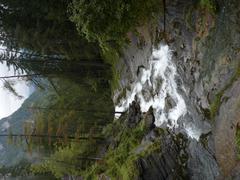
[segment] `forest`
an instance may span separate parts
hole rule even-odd
[[[42,177],[61,178],[65,176],[82,176],[96,163],[102,163],[104,154],[109,143],[105,129],[111,127],[116,113],[124,113],[115,111],[111,98],[113,90],[118,86],[118,76],[114,66],[118,59],[122,49],[128,43],[127,34],[154,17],[158,12],[157,5],[162,3],[155,0],[126,2],[121,0],[116,2],[111,0],[102,1],[54,0],[44,0],[40,1],[30,0],[0,0],[0,8],[1,32],[0,36],[1,50],[1,63],[14,68],[15,75],[1,77],[6,89],[19,98],[22,98],[13,87],[14,81],[21,79],[28,81],[36,87],[35,91],[16,113],[12,115],[13,123],[17,124],[12,126],[0,136],[2,142],[9,144],[9,148],[20,148],[24,153],[23,158],[10,165],[2,165],[0,172],[3,176],[10,174],[14,177]],[[37,157],[25,158],[31,154],[37,154]]]

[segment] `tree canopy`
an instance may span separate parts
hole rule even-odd
[[[91,1],[85,0],[74,0],[70,6],[70,11],[72,12],[71,19],[76,25],[79,32],[85,35],[88,40],[93,41],[97,41],[101,43],[111,42],[120,43],[126,42],[127,38],[126,36],[129,31],[134,31],[136,27],[143,25],[153,18],[156,13],[158,13],[161,6],[162,1],[158,0],[131,0],[127,1],[123,0],[95,0]]]
[[[1,0],[0,14],[1,28],[1,43],[10,50],[16,50],[23,49],[32,52],[36,52],[45,55],[62,55],[69,59],[77,59],[82,57],[89,58],[98,56],[98,50],[96,45],[89,43],[82,37],[78,35],[73,23],[70,22],[67,13],[67,7],[70,1],[60,0],[55,0],[51,1],[45,0],[41,1],[27,0],[18,1],[14,0],[7,1]]]
[[[45,91],[36,99],[22,106],[16,118],[22,121],[17,123],[19,127],[9,129],[9,139],[15,145],[17,141],[24,142],[19,144],[31,154],[37,153],[38,157],[30,168],[29,162],[19,162],[21,169],[17,171],[15,166],[11,168],[2,166],[2,171],[18,172],[23,175],[34,173],[46,175],[53,175],[58,178],[68,175],[78,176],[96,162],[101,163],[101,158],[105,152],[108,144],[93,137],[104,137],[104,127],[113,121],[115,112],[111,96],[110,80],[115,71],[110,70],[112,62],[117,60],[118,55],[117,48],[123,46],[128,40],[127,33],[132,32],[137,33],[136,29],[152,20],[157,15],[162,4],[161,0],[86,0],[43,0],[39,1],[33,0],[0,0],[0,42],[1,48],[0,62],[14,67],[15,75],[1,77],[5,88],[17,97],[22,98],[13,87],[15,81],[11,78],[31,80],[38,86],[35,96],[41,91]],[[131,142],[121,145],[118,152],[125,152],[125,146],[131,146],[136,139],[134,135]],[[19,118],[23,111],[28,111],[29,117]],[[109,57],[113,61],[105,63],[101,59]],[[131,137],[125,132],[124,138]],[[0,134],[1,139],[7,134]],[[114,160],[118,157],[114,153]],[[142,130],[138,129],[136,135]],[[21,129],[18,123],[22,124]]]

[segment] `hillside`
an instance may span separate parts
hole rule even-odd
[[[33,112],[27,107],[31,107],[34,104],[39,104],[46,95],[47,94],[43,91],[36,90],[29,98],[26,99],[22,105],[18,110],[8,117],[4,118],[0,120],[1,133],[0,134],[8,134],[10,129],[12,133],[17,133],[15,134],[23,133],[23,126],[24,122],[29,121],[33,121]],[[32,158],[26,153],[26,149],[20,146],[15,145],[11,144],[8,143],[8,137],[0,137],[0,142],[1,146],[0,153],[0,165],[4,165],[6,166],[13,165],[21,160],[23,157],[28,158]]]

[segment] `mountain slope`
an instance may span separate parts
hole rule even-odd
[[[47,94],[42,91],[37,90],[27,99],[26,99],[22,105],[18,110],[8,117],[4,118],[0,121],[0,134],[8,134],[10,129],[12,133],[17,134],[23,133],[23,123],[26,121],[32,121],[33,119],[33,113],[28,107],[32,106],[34,104],[39,104],[45,95]],[[0,137],[0,165],[3,165],[8,166],[13,165],[18,162],[23,158],[31,158],[27,154],[24,148],[10,143],[8,143],[8,137]]]

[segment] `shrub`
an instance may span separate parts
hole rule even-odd
[[[215,13],[216,11],[216,2],[213,0],[200,0],[199,4],[201,8],[206,10],[212,13]]]
[[[100,44],[108,42],[109,43],[114,42],[121,43],[126,41],[126,34],[131,31],[134,31],[135,28],[144,24],[147,20],[151,20],[154,16],[154,14],[158,12],[161,4],[161,0],[128,0],[130,1],[121,0],[73,0],[72,4],[70,5],[71,19],[76,25],[79,32],[84,34],[88,40],[92,41],[96,41],[100,42]]]

